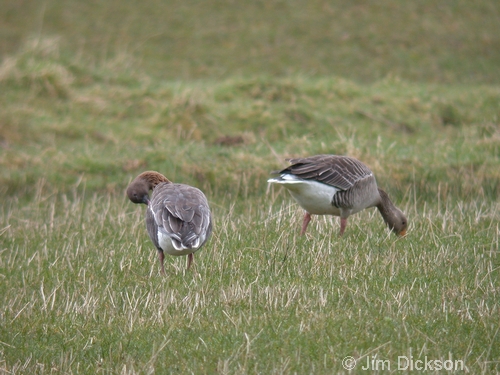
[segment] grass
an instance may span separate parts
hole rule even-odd
[[[455,0],[451,3],[426,0],[401,4],[390,0],[348,2],[308,0],[234,2],[226,0],[196,1],[152,1],[146,4],[136,0],[95,1],[59,0],[46,1],[26,0],[21,4],[16,0],[2,0],[4,12],[0,15],[3,36],[0,40],[0,56],[12,55],[27,37],[34,35],[54,35],[61,38],[66,56],[76,55],[85,57],[93,64],[101,64],[126,52],[140,62],[142,70],[153,76],[171,80],[232,78],[236,75],[247,77],[257,75],[285,76],[301,74],[318,77],[334,75],[356,81],[373,82],[389,75],[420,82],[463,83],[500,83],[500,36],[499,9],[495,0]]]
[[[130,51],[96,60],[75,53],[62,37],[28,38],[17,52],[9,54],[0,64],[0,191],[4,197],[0,213],[0,372],[16,374],[81,374],[220,373],[319,374],[346,373],[341,360],[350,355],[359,362],[352,373],[377,372],[375,368],[362,370],[367,360],[388,361],[391,372],[412,372],[397,369],[398,358],[463,361],[466,373],[500,373],[499,291],[500,87],[484,83],[489,70],[474,83],[441,84],[422,66],[423,81],[398,78],[397,74],[367,83],[328,74],[309,75],[307,71],[276,77],[264,71],[257,75],[235,71],[220,79],[178,80],[157,78]],[[314,217],[306,236],[299,235],[302,212],[285,191],[267,186],[268,173],[285,165],[284,158],[321,153],[349,154],[366,162],[411,223],[405,239],[391,235],[374,209],[351,217],[345,235],[338,238],[339,222],[332,217]],[[186,257],[166,258],[166,278],[160,275],[156,253],[144,229],[144,208],[129,203],[123,192],[133,177],[147,169],[158,170],[173,180],[203,188],[210,201],[215,222],[214,236],[196,256],[193,270],[186,271]],[[467,14],[459,12],[464,3],[457,2],[456,8],[442,8],[442,12],[474,18],[476,3]],[[55,3],[47,3],[45,27],[57,30],[59,21],[50,16]],[[452,76],[461,74],[460,67],[451,66]],[[443,21],[428,28],[449,27]],[[95,24],[109,27],[99,17]],[[397,73],[400,65],[389,64]]]
[[[7,207],[8,227],[3,235],[2,269],[3,321],[1,334],[4,371],[16,373],[50,372],[63,373],[259,373],[323,373],[342,372],[341,359],[349,354],[357,358],[369,355],[397,362],[397,357],[410,354],[444,360],[450,357],[463,360],[472,373],[490,373],[497,369],[498,343],[498,205],[450,204],[420,212],[410,203],[404,208],[412,219],[412,229],[407,239],[399,240],[390,235],[373,211],[352,220],[345,237],[337,238],[338,223],[330,219],[315,220],[307,238],[298,235],[300,210],[286,203],[273,204],[269,209],[248,208],[237,213],[228,205],[214,206],[215,234],[209,244],[196,255],[194,271],[185,272],[185,258],[168,258],[168,277],[161,278],[156,256],[143,227],[143,212],[115,195],[84,195],[75,191],[74,196],[39,197],[22,209]],[[254,205],[266,207],[268,198],[252,199]]]

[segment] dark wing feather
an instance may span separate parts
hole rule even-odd
[[[151,208],[154,213],[154,222],[161,228],[173,239],[185,247],[193,247],[199,237],[204,234],[207,239],[211,231],[211,216],[209,207],[205,196],[199,189],[183,184],[173,184],[160,184],[154,189],[151,201]]]
[[[371,170],[364,164],[356,159],[344,156],[330,155],[318,155],[310,157],[291,159],[287,160],[292,164],[290,166],[280,171],[279,174],[292,174],[300,178],[307,180],[315,180],[333,186],[342,190],[346,190],[350,188],[358,181],[372,175]]]

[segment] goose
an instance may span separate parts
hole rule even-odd
[[[317,155],[303,158],[287,159],[291,165],[282,170],[271,173],[280,175],[269,179],[268,183],[282,185],[290,192],[292,196],[305,211],[300,235],[304,235],[312,215],[329,215],[340,216],[341,220],[340,227],[340,236],[344,233],[349,216],[370,207],[377,207],[384,221],[393,232],[401,236],[405,236],[407,228],[407,220],[403,212],[394,205],[385,191],[378,188],[374,174],[364,163],[352,157],[335,155]]]
[[[193,254],[203,246],[210,236],[212,231],[212,222],[210,209],[206,198],[202,191],[194,187],[184,184],[173,183],[161,174],[155,171],[147,171],[140,174],[131,182],[126,191],[128,198],[135,204],[147,204],[146,219],[146,227],[151,240],[158,251],[162,274],[165,274],[164,267],[164,253],[177,256],[188,255],[188,270],[193,260]],[[151,200],[149,196],[149,190],[152,190]]]

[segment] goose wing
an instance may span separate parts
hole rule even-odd
[[[211,215],[208,203],[204,194],[198,189],[188,185],[180,184],[165,183],[159,185],[154,189],[150,208],[154,216],[154,220],[159,229],[171,238],[175,248],[179,249],[192,248],[198,248],[204,243],[211,233]]]
[[[312,157],[288,159],[291,164],[290,166],[278,172],[281,174],[291,174],[305,180],[313,180],[330,185],[344,191],[350,189],[357,181],[373,175],[371,170],[363,163],[356,159],[345,156],[329,155],[317,155]]]

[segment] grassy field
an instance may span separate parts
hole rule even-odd
[[[351,47],[337,50],[339,63],[328,69],[332,51],[320,53],[329,10],[337,15],[340,5],[311,2],[311,8],[302,13],[299,2],[256,2],[240,14],[224,8],[229,2],[213,2],[213,8],[194,2],[171,2],[176,10],[166,18],[177,25],[172,57],[158,50],[164,34],[157,12],[147,24],[148,9],[128,0],[119,13],[113,3],[65,1],[27,8],[24,19],[16,2],[5,2],[0,78],[0,192],[3,197],[0,216],[0,374],[348,374],[346,356],[358,361],[351,373],[500,373],[499,248],[500,226],[500,84],[498,60],[497,6],[492,2],[441,4],[429,19],[417,16],[435,3],[425,1],[402,6],[385,0],[377,6],[358,1],[332,27],[347,28]],[[286,166],[285,158],[322,153],[347,154],[363,160],[410,220],[408,235],[400,239],[389,233],[375,209],[351,217],[344,237],[338,237],[338,218],[314,217],[306,236],[298,235],[303,213],[286,192],[266,186],[270,171]],[[207,194],[215,222],[213,237],[195,257],[193,268],[186,272],[186,257],[166,257],[166,277],[160,275],[156,252],[145,231],[144,209],[127,201],[124,191],[136,174],[150,169],[159,171],[174,181],[197,186]],[[416,60],[393,40],[415,37],[423,27],[430,33],[461,41],[457,50],[425,33],[413,40]],[[421,22],[400,32],[384,28],[396,13],[394,29],[414,18]],[[380,49],[379,58],[368,61],[362,42]],[[305,47],[291,57],[293,36]],[[373,21],[354,25],[360,14]],[[350,73],[348,68],[362,61],[367,63]],[[457,30],[452,36],[444,36],[447,29]],[[392,36],[385,44],[376,44],[386,36]],[[77,6],[85,17],[75,17]],[[198,25],[197,18],[213,23]],[[260,8],[268,10],[259,21]]]
[[[59,37],[64,48],[63,54],[83,56],[93,64],[102,64],[126,52],[139,61],[141,68],[153,76],[168,79],[217,79],[266,74],[274,76],[297,74],[319,77],[334,75],[357,81],[370,82],[393,75],[414,81],[450,83],[500,83],[500,7],[496,0],[458,0],[448,1],[422,0],[403,3],[394,0],[356,1],[323,0],[251,1],[216,0],[151,0],[146,3],[136,0],[1,0],[0,25],[0,56],[7,56],[17,51],[27,36],[44,35]]]

